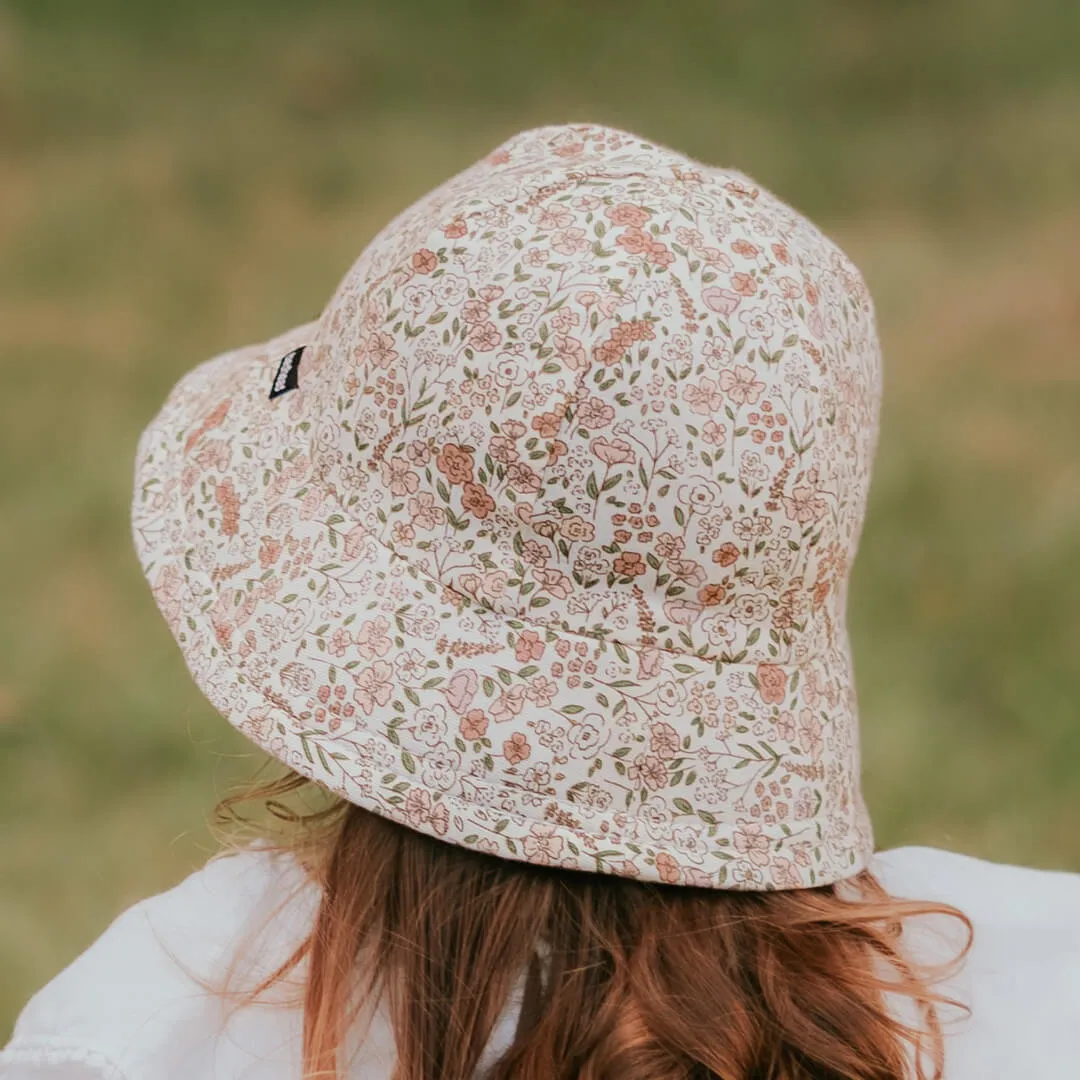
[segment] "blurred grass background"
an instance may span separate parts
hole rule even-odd
[[[258,760],[199,697],[142,581],[128,538],[127,512],[134,441],[178,375],[201,359],[313,317],[369,236],[392,213],[523,126],[570,120],[601,120],[746,171],[819,221],[861,263],[876,295],[888,370],[881,452],[850,612],[864,722],[866,784],[881,846],[927,842],[997,859],[1080,870],[1080,72],[1080,6],[1073,0],[922,0],[903,3],[595,0],[186,0],[0,0],[0,1039],[26,997],[94,938],[123,906],[173,883],[212,850],[203,820],[214,799]]]

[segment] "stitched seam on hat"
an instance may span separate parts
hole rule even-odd
[[[304,723],[281,697],[250,681],[233,661],[230,653],[222,649],[222,660],[244,677],[242,683],[249,694],[284,712],[303,729]],[[521,823],[535,822],[564,829],[580,839],[586,837],[594,841],[598,838],[594,833],[581,831],[549,821],[541,816],[531,816],[494,805],[480,808],[491,811],[501,817],[515,819]],[[381,769],[381,775],[391,775],[395,780],[407,780],[410,785],[422,787],[440,799],[473,809],[479,805],[463,796],[430,787],[388,766]],[[519,789],[499,787],[477,777],[468,777],[468,782],[478,788],[498,796],[506,790],[515,791]],[[577,804],[558,799],[552,796],[544,796],[544,805],[553,805],[575,815],[580,814],[581,809]],[[380,730],[372,727],[363,727],[365,735],[378,739],[398,750],[402,749]],[[409,753],[418,764],[423,764],[427,755],[422,751],[410,749]],[[664,849],[672,848],[688,855],[696,854],[674,843],[665,841]],[[601,811],[597,820],[613,821],[614,815]],[[639,816],[634,807],[621,810],[636,820]],[[805,823],[805,828],[812,828],[817,818],[810,818]],[[455,772],[455,779],[460,784],[466,777]],[[802,833],[801,828],[786,838],[791,839]],[[691,816],[708,824],[695,813]],[[379,783],[380,788],[394,785]]]
[[[827,653],[799,661],[782,661],[776,658],[761,658],[740,661],[718,657],[704,657],[696,653],[682,652],[656,644],[651,645],[631,644],[620,639],[554,625],[536,620],[528,615],[508,614],[492,607],[472,596],[458,591],[435,578],[427,571],[401,554],[390,544],[346,511],[335,490],[331,493],[340,510],[361,527],[374,543],[387,552],[390,557],[403,563],[412,577],[421,579],[441,590],[446,590],[460,597],[464,605],[507,623],[520,623],[522,628],[568,636],[577,639],[621,647],[636,654],[652,649],[674,657],[705,664],[732,666],[755,666],[762,663],[783,667],[801,667],[816,661],[824,663],[830,662]],[[340,526],[327,526],[342,534]],[[203,574],[210,577],[208,572],[202,567]],[[511,625],[512,630],[520,629]],[[716,669],[718,675],[723,672]]]

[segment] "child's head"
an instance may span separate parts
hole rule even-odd
[[[469,1076],[509,990],[539,944],[544,961],[500,1077],[904,1077],[903,1028],[884,1005],[887,984],[933,1027],[931,992],[899,952],[899,920],[926,907],[890,902],[864,870],[873,844],[859,785],[858,720],[844,609],[876,442],[881,373],[871,300],[857,269],[812,224],[740,173],[709,168],[619,130],[565,126],[523,133],[401,214],[362,253],[316,322],[205,364],[182,381],[140,443],[134,535],[157,599],[202,689],[231,722],[294,770],[345,799],[313,835],[323,904],[313,933],[295,959],[309,962],[304,1043],[309,1068],[332,1068],[356,986],[389,994],[404,1078]]]

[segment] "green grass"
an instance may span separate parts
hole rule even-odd
[[[1080,869],[1080,349],[1080,216],[1080,5],[1062,0],[939,0],[912,4],[644,2],[190,0],[181,6],[146,0],[0,0],[0,880],[0,1036],[28,994],[83,948],[121,907],[176,880],[211,850],[203,819],[215,797],[259,759],[200,699],[140,577],[126,528],[134,440],[180,373],[211,354],[311,318],[367,239],[389,214],[524,125],[587,118],[629,127],[713,162],[736,164],[822,222],[864,268],[877,297],[888,373],[880,459],[850,612],[863,714],[867,790],[881,844],[932,843],[999,859]]]

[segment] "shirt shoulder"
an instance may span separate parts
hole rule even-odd
[[[946,1026],[947,1076],[961,1080],[1032,1075],[1044,1080],[1073,1078],[1080,1051],[1080,875],[1000,864],[932,848],[908,847],[878,854],[871,867],[885,888],[895,897],[949,904],[968,916],[973,933],[971,950],[964,965],[938,988],[971,1010],[967,1018],[952,1013]],[[915,959],[932,964],[951,960],[966,936],[957,921],[932,918],[911,929],[908,939]]]
[[[124,1080],[221,1075],[221,1055],[241,1052],[244,1033],[224,1041],[222,1036],[229,1025],[229,1001],[214,991],[232,970],[241,988],[279,965],[301,941],[311,923],[315,903],[314,890],[293,858],[258,847],[217,857],[169,891],[140,902],[119,916],[96,942],[30,1000],[17,1021],[11,1042],[0,1054],[0,1079]],[[299,1036],[299,1024],[279,1020],[272,1027],[280,1041]],[[288,1059],[277,1047],[271,1049],[278,1059]]]
[[[874,858],[872,869],[885,887],[895,896],[948,903],[958,907],[983,924],[1010,925],[1030,923],[1045,927],[1049,924],[1080,930],[1080,873],[1036,869],[994,862],[930,847],[911,846],[878,853]]]

